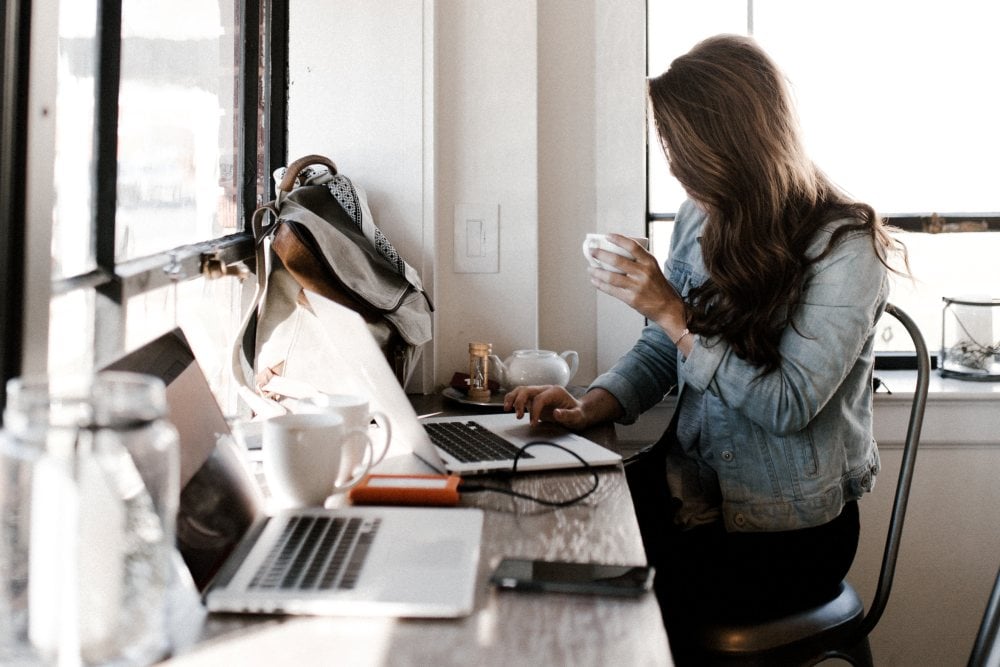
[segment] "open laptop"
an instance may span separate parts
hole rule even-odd
[[[307,290],[308,300],[316,316],[315,326],[328,338],[322,353],[325,358],[314,362],[326,370],[321,390],[327,393],[353,393],[368,396],[372,409],[386,413],[391,425],[392,443],[404,442],[415,455],[437,472],[464,475],[511,471],[517,450],[529,443],[542,441],[553,443],[570,450],[572,454],[556,447],[534,445],[526,449],[517,462],[517,471],[535,471],[582,467],[581,459],[591,466],[615,465],[621,461],[621,455],[579,435],[552,424],[532,427],[525,420],[518,420],[512,413],[475,415],[470,417],[431,417],[420,420],[361,316],[351,310]],[[456,437],[460,442],[484,434],[489,440],[498,438],[507,442],[507,453],[490,459],[480,459],[433,442],[428,429],[464,429]],[[299,398],[307,398],[313,387],[296,387],[294,382],[276,377],[268,388],[293,397],[300,391]],[[296,369],[289,364],[284,370],[289,377],[296,377]]]
[[[290,511],[269,515],[264,510],[264,499],[240,449],[181,330],[176,329],[105,367],[155,375],[165,382],[170,419],[180,434],[181,491],[177,525],[177,546],[210,611],[364,616],[455,617],[472,613],[483,522],[482,510],[462,508],[435,509],[425,508],[353,507],[331,510],[320,508]]]

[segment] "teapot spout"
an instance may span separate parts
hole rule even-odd
[[[504,362],[495,354],[491,354],[488,358],[489,362],[489,370],[490,376],[496,380],[500,385],[502,387],[507,387],[508,369]]]

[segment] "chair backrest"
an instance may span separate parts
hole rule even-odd
[[[1000,664],[1000,571],[998,571],[994,584],[968,663],[968,667],[991,667]]]
[[[859,630],[860,636],[867,636],[878,622],[886,606],[890,593],[899,552],[901,535],[913,476],[916,457],[926,404],[930,372],[930,357],[923,337],[914,321],[904,311],[889,303],[885,312],[899,320],[914,342],[917,362],[917,381],[914,393],[899,475],[876,592]]]

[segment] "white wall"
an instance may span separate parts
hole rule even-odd
[[[514,347],[535,347],[538,334],[538,253],[539,231],[538,200],[538,37],[535,1],[527,0],[501,2],[436,2],[435,67],[436,197],[435,302],[438,309],[435,332],[436,382],[446,382],[453,372],[468,368],[468,342],[475,341],[493,342],[494,350],[502,355]],[[453,249],[454,209],[459,204],[499,207],[499,271],[495,273],[455,273]]]
[[[924,420],[894,584],[886,612],[870,637],[877,666],[941,665],[965,666],[1000,562],[1000,525],[995,508],[1000,505],[1000,487],[995,483],[1000,466],[1000,385],[947,379],[932,371],[930,382],[930,396]],[[849,577],[866,601],[871,600],[877,578],[912,400],[914,374],[901,371],[879,371],[893,395],[878,393],[875,400],[875,433],[884,467],[873,492],[861,501],[862,535],[858,555]]]
[[[645,80],[645,2],[602,0],[596,3],[596,33],[599,47],[595,60],[597,108],[596,134],[595,138],[597,162],[594,186],[597,193],[596,210],[596,232],[618,231],[635,236],[645,236],[646,197],[645,134],[646,87]],[[616,299],[600,294],[597,298],[597,372],[605,370],[632,345],[645,320]]]
[[[541,346],[548,349],[580,351],[581,365],[577,381],[590,381],[630,347],[643,323],[642,318],[619,301],[596,292],[587,279],[580,248],[585,233],[617,231],[635,236],[645,236],[645,7],[643,2],[548,0],[539,3],[539,228],[541,268],[539,275]]]
[[[24,376],[46,372],[48,359],[49,307],[51,288],[52,203],[55,197],[53,167],[55,152],[55,124],[57,61],[53,54],[57,54],[58,18],[58,3],[33,3],[31,8],[30,85],[28,93],[28,163],[25,178],[26,214],[25,235],[26,275],[22,288],[25,307],[22,342],[24,346],[20,374]]]
[[[644,3],[640,0],[514,0],[500,3],[483,0],[405,0],[372,3],[355,0],[292,1],[291,6],[289,158],[312,152],[325,153],[368,191],[377,222],[410,262],[419,268],[437,307],[433,348],[424,353],[429,363],[414,389],[434,391],[467,366],[467,344],[474,340],[490,341],[501,358],[519,348],[576,349],[582,355],[578,381],[586,382],[630,345],[643,322],[639,316],[589,286],[580,247],[585,232],[618,230],[635,235],[644,234]],[[495,273],[455,273],[453,254],[454,209],[458,203],[499,207],[499,271]]]
[[[424,247],[434,248],[424,236],[433,231],[433,199],[425,194],[425,181],[429,176],[425,158],[426,130],[424,63],[424,6],[420,0],[365,3],[348,0],[293,0],[290,4],[290,44],[288,142],[289,161],[313,152],[331,157],[340,171],[366,190],[376,221],[407,261],[419,271],[429,292],[433,292],[432,262]]]
[[[928,442],[920,448],[901,543],[901,552],[887,609],[870,637],[875,664],[881,667],[907,667],[923,665],[963,667],[966,663],[1000,562],[1000,527],[995,508],[1000,506],[1000,491],[996,483],[996,471],[1000,470],[1000,442],[989,445]],[[872,599],[901,455],[899,443],[881,442],[880,447],[883,469],[873,494],[861,500],[862,536],[858,555],[849,577],[866,603]]]

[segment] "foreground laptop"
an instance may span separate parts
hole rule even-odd
[[[472,613],[483,520],[481,510],[362,507],[298,510],[269,515],[264,510],[264,500],[207,382],[181,330],[176,329],[106,367],[159,376],[166,384],[169,415],[180,435],[181,492],[177,526],[177,545],[210,611],[422,617],[456,617]]]
[[[471,417],[435,417],[419,420],[407,396],[387,363],[381,350],[370,334],[364,320],[355,312],[311,292],[306,292],[319,329],[328,337],[322,353],[324,358],[315,362],[327,370],[325,384],[321,389],[328,393],[358,393],[369,397],[373,409],[385,413],[390,419],[393,443],[403,441],[415,455],[436,471],[463,475],[510,471],[514,462],[511,456],[489,460],[461,457],[433,443],[424,425],[439,423],[474,423],[473,430],[489,431],[510,443],[515,449],[531,442],[553,442],[573,452],[548,446],[531,446],[518,461],[517,471],[535,471],[582,467],[581,458],[590,466],[616,465],[622,460],[620,455],[585,438],[555,425],[529,426],[526,419],[520,421],[512,414],[484,414]],[[276,378],[266,388],[292,397],[307,398],[311,387],[296,387],[294,382]],[[295,377],[296,369],[288,365],[285,370],[288,376]]]

